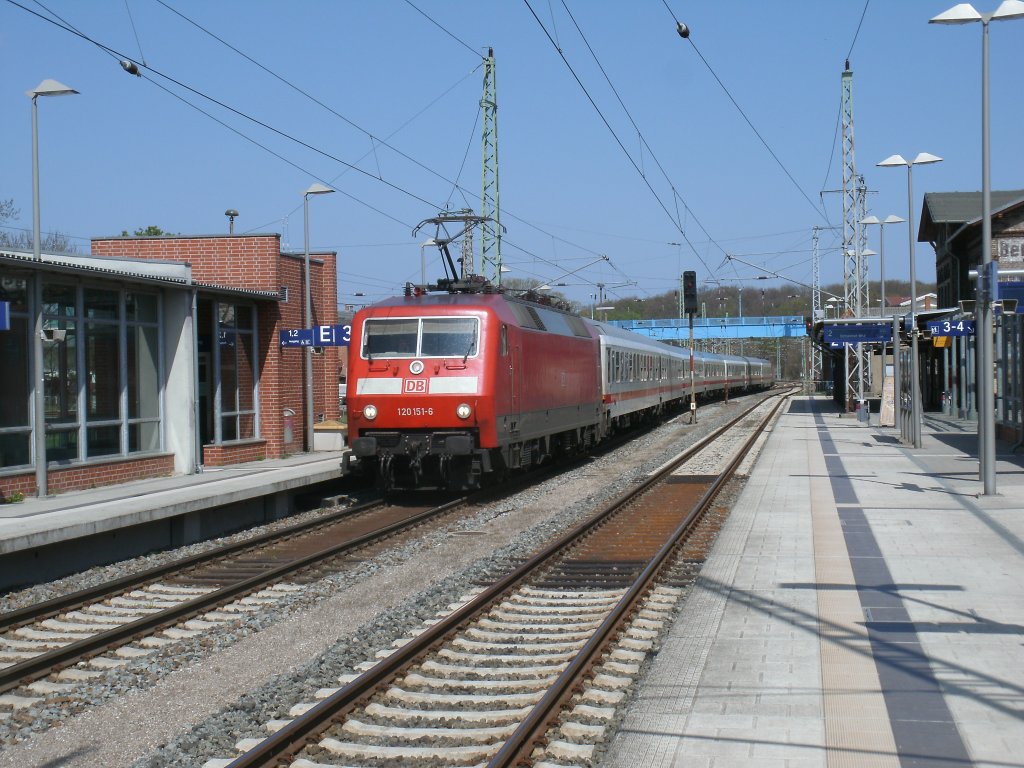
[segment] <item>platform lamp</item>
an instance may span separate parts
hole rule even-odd
[[[884,265],[884,229],[885,225],[905,222],[907,220],[895,215],[889,215],[883,220],[879,220],[876,216],[872,215],[861,220],[861,224],[866,225],[879,225],[880,239],[879,243],[880,269],[880,291],[881,295],[880,316],[884,314],[884,310],[886,303],[885,274]]]
[[[304,285],[305,327],[311,331],[312,327],[311,287],[310,270],[309,235],[308,199],[310,195],[330,194],[335,190],[319,183],[313,183],[303,194],[304,224]],[[307,451],[312,453],[314,438],[314,414],[312,364],[312,343],[305,347],[306,428],[307,446]]]
[[[989,136],[989,22],[1024,18],[1024,3],[1019,0],[1004,0],[994,12],[980,13],[969,3],[961,3],[931,19],[929,23],[946,24],[982,23],[982,206],[981,272],[984,276],[992,259],[991,246],[991,192]],[[995,452],[994,398],[990,379],[994,357],[992,301],[993,297],[978,294],[976,303],[977,331],[976,363],[979,379],[978,398],[979,478],[983,483],[983,494],[990,495],[996,494]],[[983,278],[979,285],[987,284]]]
[[[43,332],[43,309],[42,270],[36,272],[34,297],[35,301],[35,318],[33,339],[34,393],[34,446],[36,473],[37,496],[41,498],[47,495],[48,489],[46,443],[42,336]],[[51,79],[45,79],[35,89],[25,92],[31,99],[33,195],[33,260],[38,263],[42,261],[41,248],[37,109],[37,97],[42,96],[76,95],[80,92]]]
[[[911,439],[914,448],[921,448],[921,423],[922,413],[920,399],[919,364],[918,356],[919,346],[916,322],[916,266],[912,182],[913,165],[938,163],[943,159],[931,154],[921,152],[911,161],[907,161],[900,154],[893,155],[878,163],[879,167],[894,167],[905,166],[907,170],[908,212],[908,239],[910,263],[911,296],[910,319],[911,349]]]

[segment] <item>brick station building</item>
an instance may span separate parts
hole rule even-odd
[[[304,327],[304,254],[282,253],[278,234],[245,235],[94,238],[91,255],[45,254],[39,262],[24,252],[0,251],[0,301],[7,302],[10,329],[0,331],[0,355],[8,384],[0,402],[0,497],[37,494],[35,397],[44,398],[47,494],[163,475],[195,473],[202,468],[272,458],[314,449],[305,444],[304,348],[280,346],[279,331]],[[313,355],[313,420],[338,419],[338,376],[345,347],[326,346]],[[336,253],[310,253],[313,326],[337,323]],[[42,346],[42,374],[34,366],[36,342]],[[42,335],[35,340],[36,313],[41,313]]]

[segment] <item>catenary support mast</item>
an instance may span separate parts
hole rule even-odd
[[[497,113],[495,64],[493,49],[489,49],[484,64],[483,96],[480,103],[482,111],[482,154],[483,168],[481,205],[482,227],[480,239],[481,245],[481,273],[500,286],[501,278],[501,227],[500,210]]]
[[[863,246],[860,220],[864,218],[866,205],[866,192],[863,178],[857,175],[855,156],[853,94],[853,73],[847,60],[841,79],[842,89],[843,202],[843,236],[844,298],[843,316],[860,318],[864,313],[864,273],[861,266]],[[845,380],[846,384],[845,401],[847,410],[852,410],[855,402],[864,399],[865,356],[867,351],[861,343],[854,346],[847,345]]]

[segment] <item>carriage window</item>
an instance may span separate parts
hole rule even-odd
[[[478,353],[479,320],[472,317],[452,317],[448,318],[419,318],[370,319],[365,322],[362,349],[362,357],[367,358],[444,357],[466,358]]]
[[[362,352],[363,357],[415,357],[417,347],[418,319],[395,319],[367,320],[364,329]]]
[[[475,318],[459,317],[451,318],[426,318],[422,320],[422,334],[420,355],[427,357],[457,357],[464,358],[476,355],[478,348],[477,337],[478,320]]]

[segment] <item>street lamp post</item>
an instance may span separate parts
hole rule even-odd
[[[860,222],[865,225],[879,224],[880,242],[879,256],[880,260],[880,304],[879,317],[883,319],[887,300],[885,284],[884,253],[884,228],[886,224],[902,223],[907,220],[892,214],[880,221],[876,216],[868,216]],[[895,411],[899,406],[900,399],[899,360],[899,344],[898,329],[894,321],[893,328],[893,400],[894,417],[893,426],[897,424]],[[884,388],[886,362],[886,344],[882,344],[882,375]]]
[[[994,357],[992,299],[988,294],[985,276],[992,258],[991,237],[991,196],[989,130],[989,22],[1024,18],[1024,3],[1019,0],[1004,0],[994,12],[980,13],[968,3],[961,3],[931,19],[929,23],[948,24],[982,23],[982,209],[981,278],[978,284],[984,288],[978,292],[976,306],[977,320],[977,344],[976,348],[978,393],[979,477],[983,484],[983,494],[988,495],[996,494],[994,402],[992,387],[992,370]]]
[[[312,330],[311,282],[310,273],[308,197],[311,195],[326,194],[334,192],[334,190],[320,183],[313,183],[303,194],[304,224],[304,298],[305,328]],[[312,344],[305,347],[305,383],[306,405],[306,433],[307,451],[312,453],[314,441],[314,415],[312,361]]]
[[[884,314],[884,309],[886,305],[885,273],[884,266],[884,226],[888,224],[902,223],[906,220],[895,215],[888,215],[883,221],[872,215],[867,217],[860,222],[865,225],[879,225],[880,239],[880,291],[881,295],[880,316]]]
[[[920,398],[919,363],[918,355],[919,349],[918,333],[916,323],[916,261],[914,229],[912,178],[912,169],[914,165],[940,162],[942,158],[922,151],[911,162],[898,155],[893,155],[878,163],[879,167],[890,167],[905,166],[907,170],[908,210],[908,241],[910,260],[911,297],[910,318],[911,348],[911,439],[914,448],[921,448],[921,424],[922,414]]]
[[[42,341],[43,331],[43,307],[42,270],[37,270],[34,283],[35,317],[33,338],[34,394],[34,419],[33,428],[37,494],[40,498],[48,494],[44,389],[44,366]],[[75,95],[79,92],[52,79],[45,79],[34,89],[25,93],[31,98],[33,196],[33,259],[37,264],[42,261],[41,248],[37,109],[37,97],[43,96]]]

